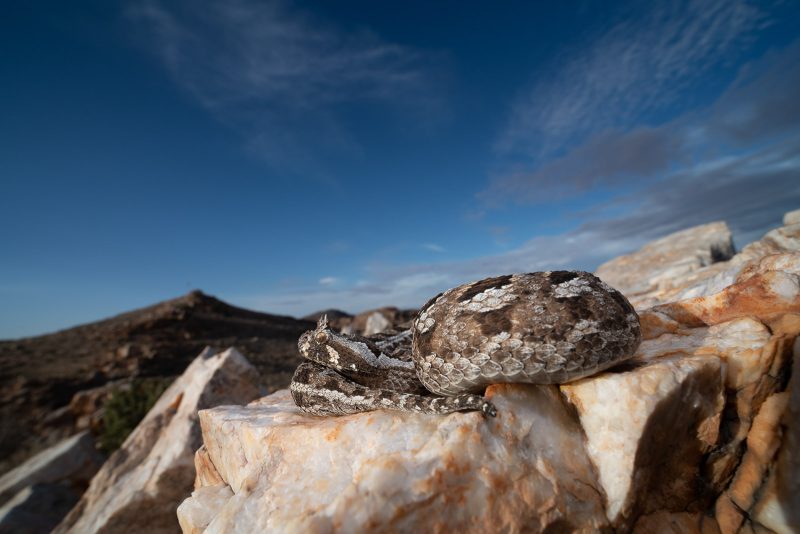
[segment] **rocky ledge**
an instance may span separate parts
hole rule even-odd
[[[497,385],[486,391],[499,410],[496,419],[469,412],[442,417],[380,411],[337,418],[313,417],[299,412],[286,389],[245,406],[226,406],[200,411],[203,445],[195,455],[195,492],[179,506],[178,517],[184,532],[460,531],[465,532],[571,531],[676,532],[798,532],[800,526],[800,460],[795,453],[800,438],[800,377],[792,372],[800,358],[800,228],[796,214],[788,214],[784,225],[732,257],[724,223],[685,232],[642,250],[659,261],[622,261],[613,266],[619,281],[651,276],[647,283],[629,285],[641,314],[644,340],[634,359],[603,374],[563,386]],[[675,252],[676,241],[694,260]]]

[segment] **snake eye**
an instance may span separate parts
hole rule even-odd
[[[329,336],[327,332],[325,331],[320,331],[315,334],[315,338],[317,342],[321,343],[325,343],[329,340]]]

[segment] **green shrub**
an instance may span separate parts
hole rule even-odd
[[[152,407],[171,382],[168,378],[145,378],[143,379],[136,379],[131,383],[129,388],[121,388],[114,391],[104,407],[102,432],[100,436],[100,448],[108,454],[119,448],[124,441]]]

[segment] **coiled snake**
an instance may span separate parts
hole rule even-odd
[[[487,415],[496,416],[496,408],[481,395],[487,385],[497,383],[551,384],[568,382],[600,372],[632,356],[641,341],[639,318],[626,297],[590,273],[578,271],[549,271],[493,277],[456,287],[434,297],[420,309],[410,329],[393,336],[372,339],[335,333],[323,316],[315,330],[304,333],[297,344],[305,360],[296,370],[290,388],[294,400],[303,411],[318,415],[342,415],[379,409],[435,414],[479,410]]]

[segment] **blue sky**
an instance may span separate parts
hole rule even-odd
[[[383,305],[417,306],[442,289],[487,275],[554,268],[590,268],[668,232],[714,220],[727,220],[740,246],[779,224],[783,212],[800,207],[800,4],[725,0],[686,2],[523,2],[502,4],[459,2],[290,2],[227,0],[205,2],[138,0],[127,2],[26,2],[6,7],[0,27],[0,339],[34,335],[101,318],[200,288],[236,305],[296,316],[331,306],[354,312]]]

